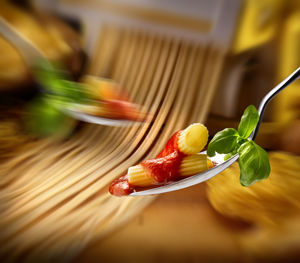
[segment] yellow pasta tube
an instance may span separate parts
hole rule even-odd
[[[208,162],[207,155],[205,154],[193,154],[195,155],[191,155],[184,157],[181,163],[179,172],[180,176],[189,176],[194,175],[198,173],[202,172],[208,169]]]
[[[127,175],[128,177],[128,182],[132,185],[144,187],[142,186],[148,186],[154,184],[156,181],[152,177],[147,174],[142,165],[137,165],[129,168],[128,171]]]
[[[195,154],[193,155],[189,155],[183,158],[179,169],[179,175],[184,177],[193,175],[204,171],[208,169],[210,165],[211,161],[208,159],[206,154]],[[137,166],[130,167],[128,170],[127,177],[128,175],[128,181],[131,185],[144,187],[152,185],[156,183],[155,179],[153,178],[147,173],[142,165],[135,165]]]
[[[198,123],[194,123],[189,126],[184,130],[181,133],[178,140],[178,147],[181,152],[185,154],[196,154],[200,152],[205,146],[207,144],[208,138],[208,131],[206,127],[202,124]]]

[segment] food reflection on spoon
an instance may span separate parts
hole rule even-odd
[[[99,78],[98,77],[85,75],[77,82],[69,80],[67,72],[52,64],[41,62],[35,70],[35,75],[38,82],[41,86],[43,90],[53,96],[56,100],[58,106],[74,115],[75,113],[79,116],[90,115],[92,120],[96,117],[105,118],[115,120],[132,121],[141,122],[145,120],[146,115],[137,104],[132,103],[121,89],[120,84],[117,83],[109,79]]]
[[[75,125],[70,125],[71,119],[75,119],[95,124],[111,126],[125,126],[138,124],[147,121],[150,115],[145,112],[140,106],[129,101],[129,100],[122,90],[119,84],[111,80],[100,78],[93,76],[83,76],[78,82],[70,80],[69,72],[63,69],[60,65],[56,65],[46,60],[40,60],[33,69],[34,78],[41,92],[34,100],[29,103],[27,123],[28,131],[38,136],[45,136],[65,134],[69,134]]]

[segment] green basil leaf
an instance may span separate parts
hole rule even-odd
[[[27,115],[24,121],[28,131],[32,134],[40,137],[51,136],[59,136],[64,137],[71,133],[76,123],[74,119],[66,115],[56,107],[56,101],[52,98],[55,96],[50,96],[44,95],[33,100],[29,103]]]
[[[267,152],[253,141],[248,141],[243,143],[238,150],[239,158],[239,164],[241,173],[240,176],[240,181],[243,186],[247,186],[251,185],[256,182],[268,177],[270,173],[270,165],[268,156]]]
[[[254,105],[249,105],[245,110],[241,118],[241,120],[238,127],[238,131],[239,135],[243,138],[248,138],[255,127],[256,126],[259,119],[259,116],[257,110]]]
[[[210,157],[214,156],[216,152],[226,154],[232,152],[235,148],[239,137],[238,133],[235,129],[231,128],[227,128],[217,133],[210,142],[208,146],[207,153]]]

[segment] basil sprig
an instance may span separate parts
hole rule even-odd
[[[59,136],[64,137],[71,133],[77,122],[71,117],[67,115],[62,111],[62,107],[66,107],[74,103],[84,103],[89,98],[87,93],[85,91],[83,84],[71,80],[69,72],[59,65],[45,60],[39,60],[33,72],[36,83],[39,85],[42,91],[35,99],[29,102],[28,107],[28,113],[25,119],[25,124],[29,132],[36,136],[42,137],[49,136]]]
[[[249,105],[245,110],[238,127],[238,131],[232,128],[227,128],[217,133],[209,143],[207,151],[208,156],[213,157],[216,153],[225,154],[227,155],[223,158],[226,160],[230,158],[237,153],[239,154],[240,178],[240,183],[244,186],[249,186],[256,182],[267,178],[270,173],[270,166],[267,152],[253,141],[248,138],[258,123],[259,117],[257,110],[254,105]]]

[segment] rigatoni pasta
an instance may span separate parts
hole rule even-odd
[[[184,177],[194,175],[198,173],[202,172],[208,169],[208,162],[207,155],[205,154],[192,154],[194,155],[189,155],[183,158],[180,166],[179,175]]]
[[[168,140],[163,150],[159,153],[155,159],[146,160],[135,166],[129,167],[127,174],[114,181],[110,187],[110,192],[115,195],[127,195],[134,191],[136,187],[145,187],[153,185],[161,185],[171,181],[178,180],[183,177],[191,176],[202,172],[214,166],[208,158],[206,154],[198,154],[205,146],[208,140],[208,131],[206,127],[198,122],[187,127],[186,129],[178,131]]]
[[[142,165],[138,164],[140,165],[133,166],[128,169],[128,174],[127,172],[128,178],[128,182],[132,185],[144,187],[144,186],[148,186],[152,184],[155,184],[156,182],[153,177],[150,176],[145,170]]]
[[[202,172],[208,169],[208,162],[207,155],[205,154],[192,154],[194,155],[189,155],[184,157],[181,161],[180,167],[179,169],[178,176],[185,177],[197,174],[198,173]],[[152,185],[159,183],[154,178],[143,166],[143,165],[140,164],[129,168],[127,173],[128,179],[129,184],[142,187]]]
[[[202,124],[198,123],[196,123],[187,127],[186,129],[181,132],[178,141],[178,148],[182,153],[187,154],[194,154],[198,153],[204,148],[207,143],[208,139],[208,131],[206,127]]]

